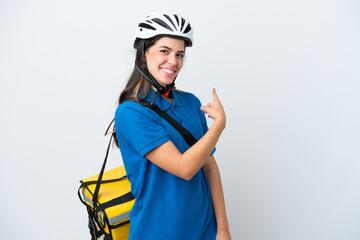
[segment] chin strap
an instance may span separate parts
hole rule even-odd
[[[173,82],[165,87],[159,84],[153,77],[148,70],[145,55],[145,45],[147,41],[148,40],[145,40],[142,45],[142,55],[145,62],[145,67],[147,71],[147,74],[144,73],[136,63],[135,62],[135,67],[138,72],[153,86],[157,89],[156,95],[155,93],[151,103],[152,105],[154,100],[157,94],[162,95],[166,97],[169,95],[170,91],[170,90],[174,87],[176,76]]]

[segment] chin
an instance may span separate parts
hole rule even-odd
[[[159,83],[163,86],[169,85],[169,84],[173,83],[174,79],[173,80],[165,81],[159,81]]]

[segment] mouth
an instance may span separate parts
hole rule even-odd
[[[159,68],[168,75],[170,76],[174,74],[176,71],[164,68]]]

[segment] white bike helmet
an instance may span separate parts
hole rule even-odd
[[[191,25],[187,19],[177,14],[161,13],[151,13],[146,16],[146,18],[141,21],[138,26],[136,32],[136,38],[134,42],[134,48],[140,39],[148,39],[158,35],[171,36],[175,36],[182,39],[186,41],[187,47],[191,47],[193,40],[192,36],[193,32]]]

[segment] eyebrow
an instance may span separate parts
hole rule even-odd
[[[161,46],[158,48],[164,48],[172,51],[173,49],[170,48],[166,46]],[[178,51],[178,53],[185,53],[185,51]]]

